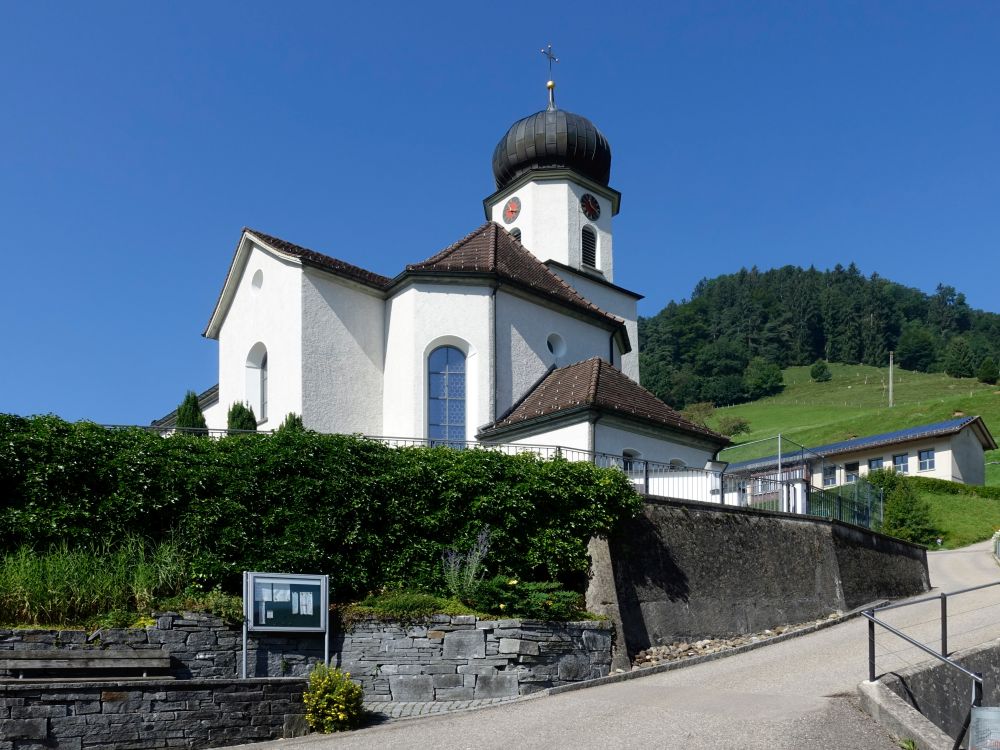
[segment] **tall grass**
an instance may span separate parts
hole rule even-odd
[[[0,558],[0,622],[41,625],[81,624],[111,612],[147,612],[156,597],[179,593],[186,582],[186,565],[179,547],[170,541],[152,547],[137,537],[127,537],[118,545],[84,549],[70,549],[64,544],[40,553],[25,546]]]

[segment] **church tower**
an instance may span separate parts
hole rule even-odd
[[[498,190],[483,201],[486,216],[517,236],[524,246],[544,262],[553,261],[613,283],[613,250],[612,219],[619,211],[621,194],[610,187],[611,150],[607,140],[591,121],[584,117],[555,107],[554,81],[548,83],[549,101],[546,109],[515,122],[497,144],[491,163]]]

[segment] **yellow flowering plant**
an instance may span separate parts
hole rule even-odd
[[[309,674],[309,685],[303,695],[307,721],[314,730],[321,733],[350,730],[359,726],[364,716],[362,687],[351,680],[350,673],[318,663]]]

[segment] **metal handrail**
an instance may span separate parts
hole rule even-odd
[[[980,707],[983,691],[983,675],[967,669],[949,657],[948,646],[947,603],[948,597],[996,586],[1000,586],[1000,581],[996,581],[940,594],[907,601],[873,607],[860,613],[868,620],[869,647],[868,651],[869,671],[869,681],[874,682],[876,678],[875,625],[877,624],[936,659],[956,669],[973,680],[972,689],[972,706]],[[939,599],[941,607],[941,646],[939,652],[907,635],[886,622],[877,618],[876,613],[929,602]]]

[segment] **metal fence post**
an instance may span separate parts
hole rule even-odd
[[[644,462],[644,493],[648,495],[649,493],[649,464],[648,460]]]
[[[947,625],[947,593],[942,592],[940,596],[941,610],[941,654],[946,657],[948,656],[947,637],[948,632]]]
[[[869,655],[869,681],[874,682],[876,678],[875,667],[875,623],[873,619],[868,619]],[[867,611],[871,617],[874,617],[874,609]]]

